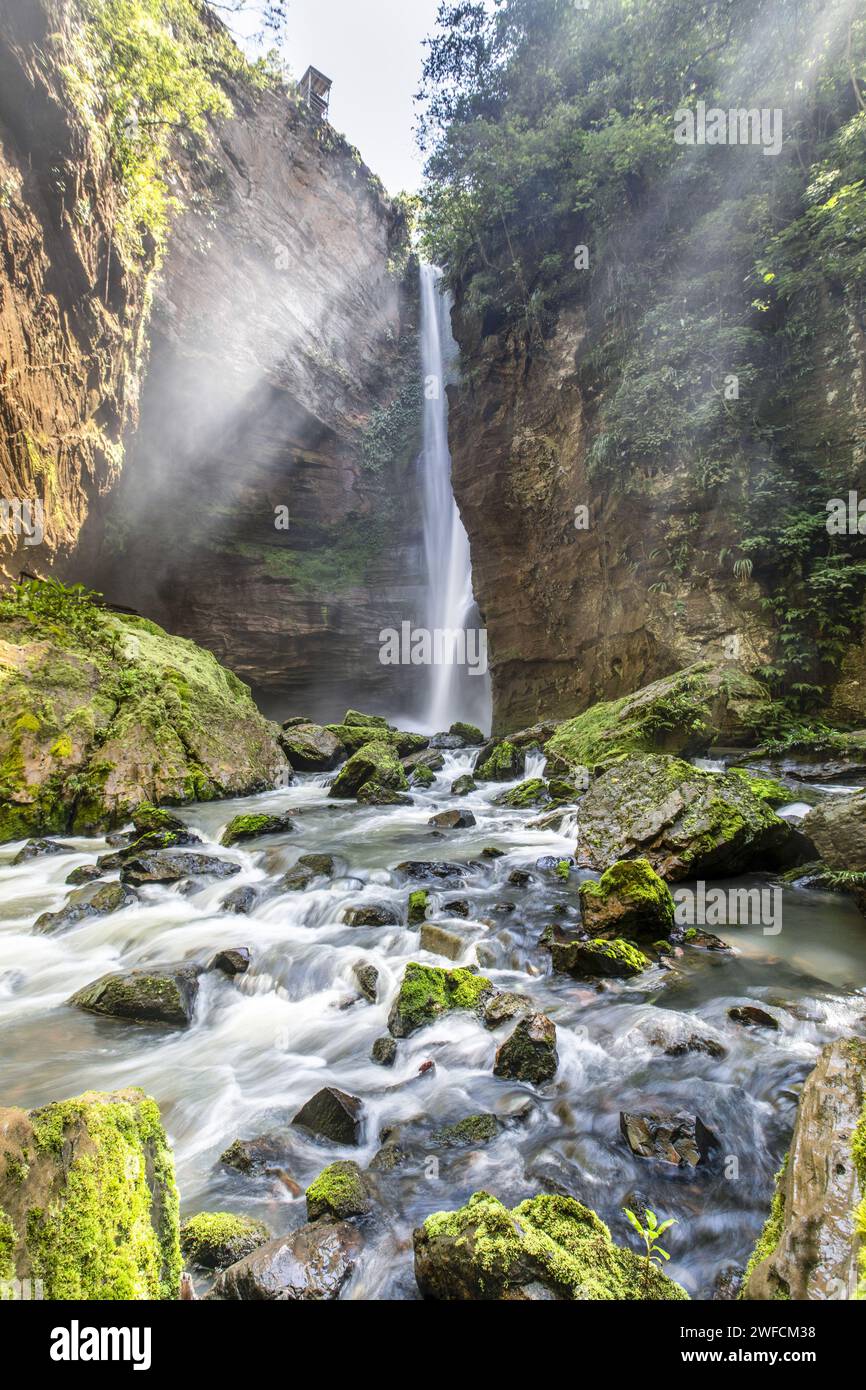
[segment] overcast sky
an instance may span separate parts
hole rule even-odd
[[[289,0],[287,35],[283,53],[295,78],[300,77],[310,62],[333,81],[330,112],[332,124],[349,138],[392,194],[420,187],[422,161],[415,147],[413,97],[419,86],[423,57],[422,40],[432,32],[439,0]],[[243,27],[236,17],[229,20],[235,31]]]

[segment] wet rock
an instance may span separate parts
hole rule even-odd
[[[376,1039],[373,1043],[370,1056],[373,1062],[379,1065],[389,1067],[393,1065],[397,1054],[397,1045],[395,1040],[388,1036],[383,1036]]]
[[[375,1003],[377,998],[377,987],[379,976],[379,970],[369,962],[358,962],[353,967],[353,974],[364,997],[371,1003]]]
[[[482,1113],[468,1116],[453,1124],[436,1131],[432,1137],[435,1144],[445,1147],[474,1147],[491,1142],[498,1136],[501,1126],[496,1116],[489,1113]]]
[[[517,786],[497,796],[494,801],[495,805],[519,809],[546,805],[551,800],[544,780],[540,778],[534,778],[523,782]]]
[[[65,905],[58,912],[41,914],[34,925],[34,930],[42,935],[65,930],[85,920],[104,916],[138,902],[138,895],[129,887],[120,883],[108,883],[95,888],[91,886],[80,889],[70,895]]]
[[[408,925],[417,925],[425,920],[428,904],[428,893],[426,889],[419,889],[410,893],[408,903]]]
[[[408,786],[406,775],[391,744],[383,741],[375,741],[363,745],[351,756],[337,775],[329,790],[329,796],[336,798],[356,797],[361,788],[369,782],[374,782],[377,788],[398,792],[405,791]]]
[[[517,887],[527,887],[532,880],[531,874],[527,870],[514,869],[509,874],[506,881],[509,885]]]
[[[744,1278],[744,1269],[740,1266],[728,1266],[718,1273],[714,1282],[712,1301],[736,1301],[740,1296]]]
[[[451,784],[450,790],[453,795],[462,796],[466,795],[477,789],[477,785],[473,777],[469,774],[461,774]]]
[[[309,865],[299,863],[283,874],[275,886],[276,893],[287,892],[301,892],[306,890],[318,875]]]
[[[217,952],[207,966],[208,971],[217,970],[231,977],[246,973],[249,968],[251,957],[249,948],[242,946],[234,948],[224,949]]]
[[[420,942],[422,949],[447,958],[453,961],[459,959],[470,943],[470,939],[464,938],[458,933],[435,923],[425,922],[421,925]]]
[[[409,1154],[394,1141],[388,1141],[376,1152],[369,1165],[370,1170],[376,1172],[389,1172],[403,1165],[409,1159]]]
[[[568,1197],[578,1201],[582,1200],[585,1184],[584,1176],[581,1170],[575,1165],[566,1161],[561,1155],[553,1151],[539,1156],[526,1169],[527,1181],[537,1184],[546,1192]]]
[[[611,768],[593,782],[581,803],[576,856],[581,867],[604,871],[619,860],[642,857],[668,882],[691,878],[733,876],[755,867],[783,866],[791,845],[792,828],[775,814],[766,802],[753,794],[744,778],[703,771],[666,754],[634,758]]]
[[[519,1016],[528,1012],[532,1009],[532,1002],[527,996],[517,993],[505,991],[496,995],[488,1001],[484,1009],[483,1020],[486,1027],[492,1029]]]
[[[455,721],[450,727],[448,732],[461,738],[464,746],[481,746],[484,742],[484,736],[479,728],[463,721]]]
[[[287,1235],[274,1240],[232,1266],[219,1276],[208,1299],[254,1301],[319,1301],[336,1299],[355,1267],[361,1248],[359,1233],[350,1223],[321,1220],[306,1225]]]
[[[69,1000],[69,1004],[87,1011],[128,1021],[146,1023],[154,1022],[186,1027],[192,1020],[199,988],[200,967],[182,965],[157,969],[143,969],[107,974],[76,992]]]
[[[461,886],[465,876],[464,866],[454,863],[431,861],[404,861],[396,866],[395,872],[401,873],[411,880],[436,884],[450,887]]]
[[[221,902],[221,906],[224,911],[240,914],[249,914],[253,909],[259,897],[259,890],[249,885],[244,885],[231,890]]]
[[[728,1017],[734,1022],[749,1027],[760,1027],[774,1030],[778,1030],[780,1025],[777,1019],[766,1011],[756,1006],[749,1005],[735,1007],[728,1010]]]
[[[423,765],[418,765],[412,769],[409,774],[409,784],[411,788],[427,788],[434,784],[436,779],[436,775],[432,769]]]
[[[583,925],[592,936],[643,937],[653,940],[666,936],[674,926],[675,904],[669,889],[645,859],[621,860],[606,870],[598,882],[583,882],[579,889]]]
[[[675,926],[670,937],[671,942],[676,945],[684,945],[707,950],[733,952],[733,948],[719,937],[700,928]]]
[[[200,845],[202,841],[200,836],[185,828],[178,830],[158,830],[146,832],[132,839],[128,845],[114,856],[122,861],[128,860],[138,855],[153,851],[160,851],[185,846]],[[103,860],[97,861],[102,864]]]
[[[506,739],[497,743],[491,748],[486,744],[478,755],[474,772],[477,781],[511,781],[521,776],[525,769],[526,755],[524,750],[516,747]]]
[[[427,821],[428,825],[446,829],[463,829],[470,828],[476,824],[476,819],[472,811],[446,811],[435,814]]]
[[[414,1232],[415,1276],[423,1296],[443,1301],[636,1300],[687,1299],[685,1291],[633,1251],[613,1244],[609,1230],[594,1212],[569,1198],[550,1194],[534,1197],[509,1211],[491,1194],[477,1191],[461,1210],[433,1214]]]
[[[390,1012],[388,1024],[390,1033],[396,1037],[406,1037],[449,1012],[462,1009],[479,1014],[494,991],[490,981],[465,969],[447,970],[411,962],[406,967],[400,989]]]
[[[102,871],[98,865],[84,865],[72,870],[65,880],[66,885],[77,886],[84,885],[99,879],[102,875]]]
[[[183,821],[163,807],[157,806],[149,802],[142,802],[136,807],[131,816],[132,822],[139,835],[154,832],[181,832],[187,829]]]
[[[348,925],[354,927],[400,925],[400,920],[395,910],[383,905],[370,904],[346,909],[343,916],[343,921]]]
[[[433,772],[441,771],[445,764],[444,753],[431,749],[425,749],[410,755],[402,760],[402,766],[407,774],[419,767],[424,767]]]
[[[12,861],[13,865],[18,865],[29,861],[35,858],[64,853],[74,853],[74,847],[55,840],[41,838],[43,839],[30,839],[15,856]]]
[[[372,1208],[372,1202],[361,1171],[357,1164],[350,1160],[339,1160],[326,1167],[306,1190],[307,1217],[312,1222],[325,1215],[340,1221],[367,1214]]]
[[[299,856],[297,864],[310,869],[318,876],[331,877],[335,875],[337,864],[334,856],[326,853],[312,853]]]
[[[651,965],[648,957],[631,943],[622,939],[608,940],[596,939],[563,941],[555,939],[549,942],[554,971],[573,975],[577,978],[607,977],[612,978],[631,978],[641,973]]]
[[[314,1134],[336,1144],[356,1146],[360,1141],[362,1104],[361,1100],[333,1087],[323,1087],[294,1116],[292,1124],[305,1128]]]
[[[412,798],[388,787],[383,787],[371,780],[359,789],[356,798],[359,804],[373,806],[406,805],[413,805]]]
[[[220,840],[221,846],[230,847],[237,843],[259,838],[266,835],[291,832],[295,830],[295,826],[289,815],[270,815],[262,813],[260,814],[244,814],[234,817],[224,829]]]
[[[272,1239],[272,1234],[264,1223],[249,1217],[223,1212],[202,1212],[184,1222],[180,1232],[181,1248],[186,1260],[202,1269],[221,1270],[244,1258]]]
[[[286,1137],[275,1133],[267,1133],[246,1140],[236,1139],[222,1152],[219,1158],[220,1163],[245,1175],[260,1172],[266,1172],[281,1168],[285,1164],[288,1154],[288,1143]]]
[[[458,750],[466,746],[463,737],[459,734],[440,732],[429,739],[429,746],[434,749],[441,750]]]
[[[769,1217],[748,1266],[742,1297],[748,1300],[855,1300],[862,1286],[863,1217],[866,1192],[863,1146],[863,1106],[866,1093],[866,1046],[861,1039],[844,1039],[826,1045],[803,1087],[787,1161],[780,1173]]]
[[[818,806],[809,812],[802,822],[801,829],[815,845],[818,857],[829,867],[860,872],[866,870],[866,791],[850,796],[829,796]]]
[[[714,1058],[723,1058],[727,1051],[721,1040],[705,1026],[700,1032],[695,1026],[695,1020],[690,1016],[655,1007],[634,1025],[626,1035],[629,1041],[634,1037],[669,1056],[677,1057],[692,1053],[702,1053]]]
[[[470,906],[467,900],[459,899],[447,902],[443,906],[443,911],[450,916],[455,917],[467,918],[471,915]]]
[[[289,726],[283,724],[283,731],[277,738],[293,769],[308,771],[329,771],[336,767],[346,756],[346,749],[341,740],[324,727],[311,722],[300,721]]]
[[[706,1163],[712,1150],[719,1147],[719,1141],[699,1117],[682,1112],[674,1113],[641,1114],[620,1112],[620,1131],[634,1155],[678,1165],[694,1167]]]
[[[184,853],[178,854],[154,852],[128,859],[121,867],[121,879],[136,886],[147,884],[165,884],[178,882],[184,878],[204,876],[223,878],[240,873],[240,865],[208,855]]]
[[[522,1019],[508,1039],[497,1050],[493,1071],[495,1075],[542,1085],[553,1077],[558,1067],[559,1061],[556,1045],[556,1027],[543,1013],[533,1013]]]

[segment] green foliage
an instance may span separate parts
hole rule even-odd
[[[105,640],[107,635],[102,612],[98,606],[102,596],[78,584],[67,586],[55,578],[21,580],[0,598],[0,620],[24,621],[45,636],[63,642],[82,642],[86,645]]]
[[[639,1218],[628,1208],[623,1208],[624,1213],[644,1244],[646,1255],[647,1264],[657,1263],[659,1267],[663,1269],[663,1262],[669,1261],[670,1255],[659,1245],[659,1239],[669,1228],[678,1223],[675,1219],[668,1219],[660,1223],[655,1213],[651,1210],[646,1209],[646,1227],[642,1224]]]

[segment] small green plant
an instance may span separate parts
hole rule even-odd
[[[646,1227],[642,1224],[639,1218],[628,1208],[623,1208],[624,1213],[644,1244],[646,1263],[645,1285],[648,1285],[652,1265],[657,1264],[661,1269],[670,1256],[657,1242],[667,1229],[678,1223],[675,1219],[668,1219],[659,1223],[656,1214],[648,1208],[645,1213]]]

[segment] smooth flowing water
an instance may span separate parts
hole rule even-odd
[[[488,730],[490,726],[491,708],[489,677],[486,672],[486,644],[473,594],[469,542],[453,493],[448,435],[448,407],[446,385],[457,352],[450,326],[450,301],[441,291],[441,271],[429,265],[420,266],[421,311],[421,356],[424,390],[422,466],[427,607],[426,626],[431,633],[463,634],[464,647],[474,659],[472,664],[455,660],[437,662],[432,666],[427,709],[422,716],[423,726],[433,732],[448,728],[455,720],[466,720]],[[479,642],[483,640],[485,660],[481,670]]]
[[[623,1244],[632,1239],[621,1208],[643,1198],[680,1224],[669,1232],[670,1272],[696,1297],[710,1297],[719,1272],[746,1259],[767,1213],[775,1173],[790,1137],[799,1088],[824,1042],[863,1026],[866,925],[850,901],[836,895],[786,889],[783,932],[767,937],[759,928],[718,928],[736,954],[685,947],[667,969],[656,967],[633,981],[586,985],[553,973],[539,937],[549,922],[576,923],[579,873],[564,883],[535,860],[573,850],[573,817],[557,832],[527,828],[535,813],[493,806],[503,785],[486,786],[457,801],[449,787],[472,759],[452,753],[430,789],[413,793],[414,805],[373,809],[328,799],[324,776],[306,775],[290,788],[253,798],[194,806],[181,813],[212,850],[242,866],[228,881],[143,889],[141,904],[52,936],[33,933],[35,916],[62,905],[71,868],[94,862],[105,841],[70,839],[71,851],[12,866],[16,845],[0,852],[0,1040],[3,1103],[29,1107],[85,1091],[138,1084],[158,1099],[175,1151],[184,1215],[209,1210],[249,1211],[280,1234],[305,1222],[304,1186],[335,1157],[370,1163],[387,1130],[410,1155],[403,1166],[376,1175],[382,1202],[365,1231],[364,1253],[343,1298],[415,1298],[411,1232],[432,1211],[455,1208],[481,1187],[511,1204],[545,1189],[567,1192],[594,1206]],[[366,903],[392,906],[405,923],[409,884],[394,866],[411,858],[462,864],[463,883],[432,894],[429,915],[466,937],[459,964],[479,964],[497,987],[526,993],[556,1023],[560,1065],[553,1081],[541,1088],[492,1076],[494,1053],[512,1025],[490,1032],[474,1016],[454,1014],[400,1042],[391,1070],[369,1061],[372,1042],[387,1031],[387,1015],[407,962],[453,963],[420,950],[417,927],[349,927],[345,909]],[[187,960],[205,963],[216,949],[239,945],[253,952],[249,973],[233,980],[214,972],[204,975],[194,1023],[185,1030],[123,1023],[82,1013],[65,1002],[74,990],[108,971]],[[681,1169],[633,1157],[618,1132],[620,1110],[696,1111],[720,1138],[721,1150],[705,1168]],[[364,1107],[361,1145],[353,1151],[318,1142],[288,1122],[307,1099],[328,1083],[360,1097]],[[300,855],[313,851],[335,854],[341,876],[261,901],[249,917],[224,912],[220,901],[239,884],[273,885]],[[244,1176],[220,1164],[219,1155],[233,1139],[277,1131],[284,1149],[280,1173]],[[229,850],[216,847],[222,827],[238,812],[292,809],[296,830]],[[434,1131],[478,1112],[494,1112],[503,1124],[487,1145],[443,1149]],[[683,1023],[727,1049],[722,1059],[696,1053],[668,1057],[649,1037]],[[778,1032],[740,1028],[727,1018],[728,1007],[750,1001],[770,1007],[781,1023]],[[457,805],[474,811],[476,827],[442,835],[427,825],[431,813]],[[376,1003],[360,998],[352,966],[369,961],[380,971]],[[469,917],[448,918],[444,903],[465,899]],[[508,882],[515,868],[531,871],[526,887]],[[480,857],[486,845],[503,850],[499,860]]]

